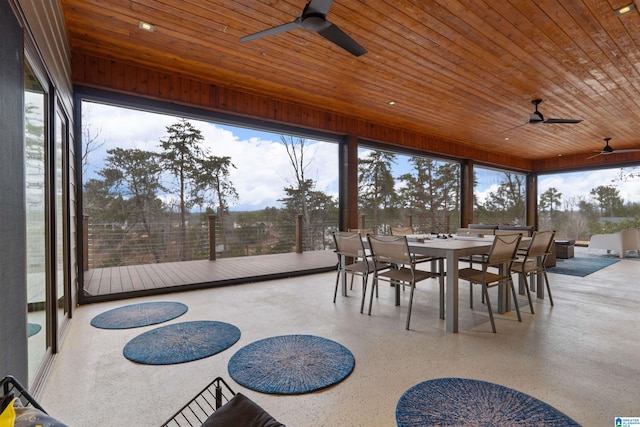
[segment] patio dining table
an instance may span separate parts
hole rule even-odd
[[[459,258],[488,253],[492,245],[494,236],[477,237],[459,236],[436,237],[428,235],[407,235],[410,250],[415,254],[446,258],[445,317],[446,330],[455,334],[458,330],[458,280]],[[508,291],[504,286],[499,286],[498,313],[504,313],[510,310]],[[343,293],[346,293],[346,281],[343,281]]]

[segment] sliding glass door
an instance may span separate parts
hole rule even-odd
[[[49,308],[50,302],[47,281],[47,246],[48,242],[47,235],[48,230],[47,223],[47,139],[49,94],[28,61],[25,65],[25,155],[26,205],[27,277],[28,329],[29,381],[32,382],[50,348],[51,341],[48,335],[50,314]]]
[[[33,382],[42,371],[49,356],[57,350],[58,339],[70,310],[69,231],[68,186],[69,121],[61,106],[54,102],[47,79],[29,61],[25,61],[25,89],[24,94],[25,116],[25,161],[27,268],[28,356],[29,383]]]

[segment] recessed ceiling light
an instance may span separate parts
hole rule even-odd
[[[388,101],[388,105],[396,105],[396,102],[392,100],[390,101]]]
[[[630,4],[620,8],[615,11],[616,15],[620,16],[628,13],[636,9],[634,2]]]
[[[151,24],[143,21],[139,21],[139,28],[147,31],[152,32],[154,31],[154,26]]]
[[[503,138],[506,140],[507,140],[511,139],[508,137]]]

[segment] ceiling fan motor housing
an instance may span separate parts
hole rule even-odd
[[[322,29],[326,25],[326,21],[325,17],[319,14],[309,14],[311,15],[304,16],[301,23],[302,28],[308,31],[316,32]]]
[[[544,120],[544,118],[542,114],[537,111],[530,114],[530,123],[534,124],[543,122]]]

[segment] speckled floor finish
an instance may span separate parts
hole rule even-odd
[[[523,322],[518,323],[514,312],[496,316],[497,334],[492,334],[488,316],[476,286],[475,310],[468,309],[468,284],[460,283],[460,331],[456,335],[445,332],[444,321],[439,319],[437,284],[421,281],[414,297],[411,330],[404,330],[408,292],[403,293],[402,307],[394,307],[392,288],[381,284],[379,300],[375,300],[371,317],[359,312],[361,286],[333,303],[334,272],[296,278],[82,306],[76,310],[61,352],[57,356],[39,400],[51,414],[72,427],[159,426],[216,376],[223,376],[232,387],[259,403],[273,416],[290,427],[337,426],[395,426],[395,407],[403,392],[425,380],[443,377],[461,377],[496,383],[520,391],[545,402],[585,426],[610,426],[617,416],[640,417],[640,260],[627,259],[585,277],[550,274],[555,307],[551,307],[548,299],[534,301],[535,315],[530,315],[525,295],[520,297]],[[230,379],[226,364],[236,351],[255,340],[286,334],[311,334],[334,340],[349,349],[355,357],[355,369],[343,382],[322,391],[300,395],[271,395],[247,390]],[[91,319],[98,314],[123,305],[149,301],[178,301],[190,307],[186,314],[167,323],[210,320],[232,323],[241,329],[241,339],[229,349],[210,357],[188,363],[160,366],[135,364],[121,354],[128,340],[157,326],[120,330],[104,330],[90,326]]]

